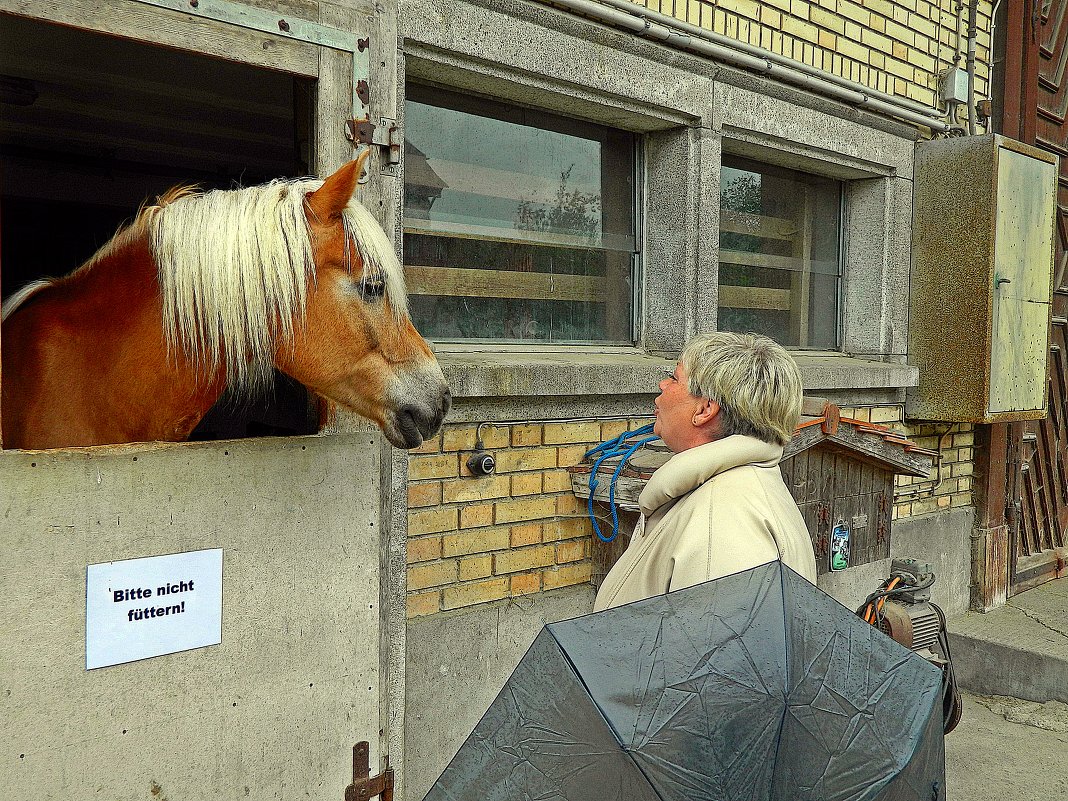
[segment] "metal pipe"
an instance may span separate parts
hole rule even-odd
[[[637,5],[629,0],[546,0],[552,4],[630,31],[640,37],[663,42],[671,46],[687,50],[807,89],[817,94],[923,126],[937,133],[947,132],[951,127],[942,120],[944,114],[934,109],[881,92],[752,45],[729,38]]]
[[[959,64],[965,48],[961,45],[964,39],[961,30],[964,24],[963,13],[965,6],[965,0],[957,0],[955,11],[956,39],[957,43],[956,46],[955,63]]]
[[[902,498],[911,498],[918,495],[927,494],[934,495],[944,482],[945,478],[943,471],[943,450],[945,439],[955,429],[955,424],[950,424],[939,437],[937,446],[936,479],[931,479],[927,481],[912,485],[907,490],[895,490],[895,499]]]
[[[968,78],[968,129],[969,135],[974,136],[976,132],[975,86],[976,72],[977,19],[977,12],[978,0],[969,0],[968,5],[967,51],[966,66]]]
[[[862,92],[873,97],[922,113],[941,113],[937,110],[918,102],[872,89],[864,85],[819,69],[758,46],[711,31],[669,15],[637,5],[641,17],[646,17],[666,26],[674,26],[690,35],[703,38],[733,50],[737,50],[751,55],[835,84],[842,87]],[[600,2],[621,10],[633,9],[637,4],[632,0],[599,0]]]
[[[935,43],[936,41],[935,61],[936,59],[935,70],[936,75],[941,72],[940,67],[942,60],[942,44],[941,40],[942,20],[942,11],[941,4],[942,0],[938,0],[935,6],[937,18]]]
[[[988,55],[989,71],[987,95],[988,97],[992,94],[995,83],[995,74],[997,63],[995,58],[996,46],[996,42],[997,16],[1002,0],[996,0],[992,8],[991,15],[991,24],[989,38]],[[991,129],[990,120],[986,127],[988,132]]]

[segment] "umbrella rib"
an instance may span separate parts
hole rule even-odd
[[[652,652],[654,655],[659,652],[662,641],[663,633],[663,617],[661,616],[657,630],[654,646]],[[635,716],[634,723],[634,727],[629,741],[633,742],[636,740],[642,716],[640,714]],[[660,704],[663,700],[663,694],[656,701],[655,706],[649,714],[648,724],[656,719]],[[647,677],[646,686],[639,696],[639,711],[645,707],[645,699],[648,693],[648,679]],[[650,664],[649,674],[651,675],[653,665],[658,661],[654,658]]]
[[[781,560],[778,563],[780,593],[783,612],[783,652],[784,656],[783,693],[783,706],[778,725],[778,730],[776,736],[772,772],[772,781],[774,786],[774,778],[778,771],[780,751],[785,724],[790,707],[789,696],[791,685],[791,651],[789,643],[789,635],[786,617],[787,602],[785,588],[785,577]]]
[[[568,667],[577,679],[610,732],[629,761],[645,780],[652,794],[659,798],[660,796],[649,776],[625,745],[619,733],[601,708],[581,673],[577,669],[569,654],[550,626],[546,626],[546,630],[557,645]]]

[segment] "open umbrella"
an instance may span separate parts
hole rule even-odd
[[[946,796],[940,669],[888,638],[778,561],[694,587],[545,627],[477,726],[427,795],[425,801],[652,801],[656,799],[686,801],[939,801]]]

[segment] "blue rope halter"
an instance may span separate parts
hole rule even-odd
[[[602,542],[610,543],[617,537],[619,525],[618,511],[614,501],[614,494],[617,481],[627,460],[643,445],[659,438],[655,436],[646,436],[653,432],[653,424],[648,424],[632,431],[625,432],[614,438],[602,443],[586,452],[585,457],[588,458],[603,451],[594,463],[590,475],[589,484],[588,513],[595,533]],[[595,491],[599,485],[597,475],[600,466],[606,459],[621,456],[610,482],[609,501],[612,511],[613,530],[610,538],[603,535],[594,514],[593,504]],[[634,437],[643,437],[632,443],[627,442]]]

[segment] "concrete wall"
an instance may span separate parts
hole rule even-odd
[[[406,674],[405,799],[419,801],[448,764],[463,741],[474,728],[544,624],[591,612],[594,590],[587,584],[408,621]]]
[[[641,316],[637,343],[644,353],[673,356],[694,333],[716,329],[718,293],[719,176],[722,153],[731,153],[843,180],[848,210],[844,218],[842,354],[822,354],[808,389],[900,390],[917,382],[915,370],[904,367],[909,247],[902,247],[911,220],[911,181],[915,128],[845,109],[827,101],[537,4],[439,1],[402,3],[400,14],[401,50],[405,78],[553,111],[640,133],[644,139]],[[541,349],[526,352],[518,365],[490,348],[441,348],[442,361],[456,397],[572,393],[598,383],[607,368],[611,381],[605,392],[629,391],[645,365],[606,361],[604,353],[568,352],[568,369],[555,378],[542,362],[554,358]],[[902,399],[861,393],[846,400],[857,404]]]
[[[426,615],[587,580],[576,540],[589,535],[562,473],[590,446],[648,417],[662,372],[693,333],[717,329],[720,161],[726,152],[841,179],[848,209],[843,221],[842,353],[797,353],[807,392],[830,397],[844,407],[900,404],[917,371],[904,363],[907,325],[908,248],[900,247],[910,220],[914,129],[830,106],[826,101],[761,81],[682,52],[646,42],[538,4],[437,1],[401,4],[401,54],[405,77],[577,116],[642,133],[644,143],[641,314],[636,349],[550,348],[439,344],[436,349],[457,402],[444,433],[410,458],[408,494],[409,616]],[[503,464],[497,476],[475,479],[463,467],[480,422],[485,442]],[[566,77],[545,65],[568,65]]]
[[[0,603],[5,611],[4,646],[0,653],[0,718],[4,744],[2,797],[15,799],[134,798],[340,798],[351,779],[351,748],[359,739],[371,742],[374,763],[379,754],[380,707],[390,678],[381,668],[380,639],[382,635],[380,473],[382,438],[375,432],[341,436],[0,454],[0,541],[5,557],[0,573]],[[86,565],[203,549],[223,549],[222,644],[89,671],[85,670]]]

